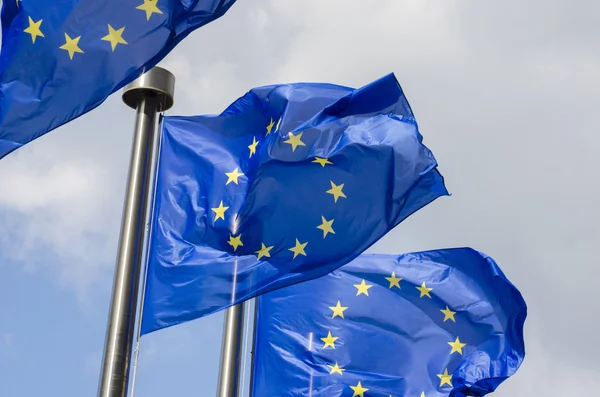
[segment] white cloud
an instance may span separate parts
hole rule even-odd
[[[570,396],[593,396],[600,386],[600,371],[596,368],[587,366],[572,360],[566,361],[558,359],[553,352],[553,343],[541,343],[539,336],[544,332],[538,327],[528,327],[531,332],[528,332],[528,343],[526,347],[526,357],[518,372],[499,386],[493,396],[498,397],[527,396],[559,397]]]
[[[122,155],[111,162],[110,158],[123,149],[114,150],[110,133],[100,130],[95,134],[106,138],[105,142],[100,140],[90,145],[83,143],[96,135],[87,129],[83,135],[80,128],[93,121],[98,112],[93,112],[88,117],[79,119],[60,129],[56,130],[7,156],[0,163],[0,217],[4,224],[0,231],[0,245],[4,259],[0,266],[20,267],[31,272],[42,270],[55,274],[60,283],[76,290],[79,298],[84,302],[91,291],[88,287],[99,282],[106,282],[115,259],[121,207],[123,200],[125,177],[127,169]],[[125,131],[133,131],[128,125]]]

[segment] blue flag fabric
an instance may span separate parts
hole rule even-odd
[[[507,279],[492,258],[469,248],[457,248],[399,255],[362,255],[347,265],[321,278],[274,291],[259,297],[253,382],[254,396],[289,397],[343,397],[402,397],[483,396],[493,391],[505,380],[517,371],[525,356],[523,330],[527,309],[521,294]]]
[[[328,84],[302,83],[255,88],[236,101],[219,116],[165,117],[158,166],[156,192],[149,245],[149,258],[142,330],[146,333],[197,318],[274,289],[324,275],[353,259],[408,216],[440,196],[448,194],[433,155],[423,144],[412,112],[395,76],[389,75],[358,90]]]
[[[0,54],[0,158],[23,145],[89,111],[101,104],[110,94],[121,88],[155,65],[192,31],[220,17],[234,4],[235,0],[6,0],[2,6],[2,50]]]

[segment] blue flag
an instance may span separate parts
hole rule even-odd
[[[236,101],[219,116],[164,117],[149,249],[149,258],[142,329],[144,333],[194,319],[274,289],[324,275],[356,257],[408,216],[440,196],[448,194],[432,153],[424,146],[411,110],[395,77],[389,75],[358,90],[327,84],[302,83],[255,88]]]
[[[468,248],[457,248],[399,255],[363,255],[341,268],[321,278],[274,291],[259,297],[253,382],[254,396],[289,397],[350,397],[403,397],[482,396],[494,391],[501,383],[516,372],[524,359],[523,329],[527,309],[521,294],[507,279],[492,258]]]
[[[167,0],[8,0],[2,3],[2,49],[0,55],[0,158],[23,145],[97,107],[112,93],[121,88],[158,63],[183,39],[194,30],[220,17],[234,4],[235,0],[197,0],[191,1]]]

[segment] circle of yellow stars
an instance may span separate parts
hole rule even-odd
[[[331,330],[328,330],[327,336],[320,338],[323,343],[322,349],[331,348],[335,350],[339,337],[332,334]],[[344,313],[348,308],[348,306],[343,306],[339,299],[334,306],[328,306],[332,313],[331,318],[334,319],[338,317],[345,320]],[[356,289],[356,296],[364,295],[369,297],[369,289],[374,286],[362,278],[361,282],[353,285]],[[462,355],[463,349],[467,344],[460,341],[458,335],[454,341],[447,342],[451,349],[449,353],[451,355],[455,353]],[[452,374],[448,373],[448,369],[446,367],[443,372],[436,375],[439,379],[439,387],[441,388],[447,385],[452,387]],[[368,390],[360,381],[355,385],[349,385],[353,392],[353,397],[368,397]],[[398,277],[394,271],[390,276],[384,278],[389,284],[387,289],[401,289],[400,283],[404,278]],[[419,299],[428,298],[432,299],[431,294],[434,288],[428,287],[424,281],[420,286],[414,286],[420,293]],[[345,369],[337,361],[332,364],[327,364],[329,374],[343,376]],[[443,322],[449,321],[456,322],[456,312],[451,310],[447,305],[439,311],[444,315]],[[425,391],[422,391],[420,397],[426,397]]]
[[[347,199],[347,194],[343,191],[345,184],[338,181],[329,181],[328,189],[324,189],[324,193],[331,195],[335,204],[341,199]],[[323,240],[330,235],[335,235],[334,224],[335,219],[329,219],[321,214],[321,223],[315,227],[323,232]],[[227,177],[225,185],[233,184],[238,185],[246,178],[239,166],[228,172],[224,172]],[[300,256],[307,256],[306,250],[308,242],[296,238],[294,246],[286,249],[292,252],[292,260]],[[213,214],[212,222],[216,225],[219,220],[225,221],[225,216],[226,212],[230,207],[225,205],[221,199],[216,207],[211,207]],[[290,133],[284,143],[289,144],[293,153],[298,147],[307,146],[302,140],[302,132],[296,134]],[[254,251],[258,260],[271,257],[271,252],[275,247],[262,242],[259,250]],[[243,246],[242,235],[230,234],[229,238],[227,242],[232,248],[235,253],[239,247]],[[276,122],[272,117],[266,127],[265,137],[279,130],[283,116]],[[258,148],[261,143],[253,134],[252,141],[248,146],[248,158],[251,158],[258,153]],[[327,158],[321,157],[315,157],[311,162],[324,167],[328,165],[333,165],[333,162]],[[140,9],[152,9],[152,5],[142,5]],[[148,3],[151,0],[146,0],[144,4]]]
[[[109,43],[112,52],[114,52],[119,44],[126,45],[129,43],[122,37],[126,28],[125,26],[117,28],[113,27],[111,24],[107,24],[107,35],[98,38]],[[75,54],[84,54],[85,52],[79,44],[82,35],[71,37],[70,33],[64,32],[64,43],[58,48],[67,52],[70,60],[74,60]],[[28,16],[28,26],[22,31],[30,36],[32,44],[36,44],[36,39],[46,37],[42,30],[43,19],[35,20],[32,16]],[[163,14],[163,12],[158,6],[158,0],[143,0],[143,3],[135,8],[144,12],[147,20],[148,22],[153,14]]]

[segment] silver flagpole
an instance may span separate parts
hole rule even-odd
[[[238,397],[240,380],[243,375],[241,369],[241,362],[243,342],[244,309],[245,305],[244,302],[232,306],[225,311],[220,363],[219,374],[217,389],[217,397]],[[235,301],[237,281],[238,261],[235,261],[232,284],[231,299],[232,304]],[[236,216],[232,226],[232,232],[236,235],[239,224]]]
[[[98,397],[125,397],[127,393],[132,345],[134,335],[138,292],[146,218],[149,210],[147,203],[152,183],[150,176],[155,162],[151,155],[156,133],[156,114],[173,107],[175,76],[166,70],[155,66],[123,89],[122,100],[129,106],[137,111],[129,173],[123,212],[117,259],[114,277],[98,393]]]
[[[250,356],[251,362],[249,378],[249,386],[248,397],[254,397],[253,389],[254,385],[255,358],[256,356],[256,337],[258,313],[258,297],[253,299],[254,304],[250,314],[252,315],[253,319],[250,335],[251,342],[250,343],[251,349]]]
[[[243,344],[242,341],[243,331],[242,333],[244,318],[244,308],[245,304],[243,302],[227,309],[226,308],[221,352],[221,357],[217,393],[217,397],[238,397],[240,380],[243,375],[241,372],[241,360]]]

